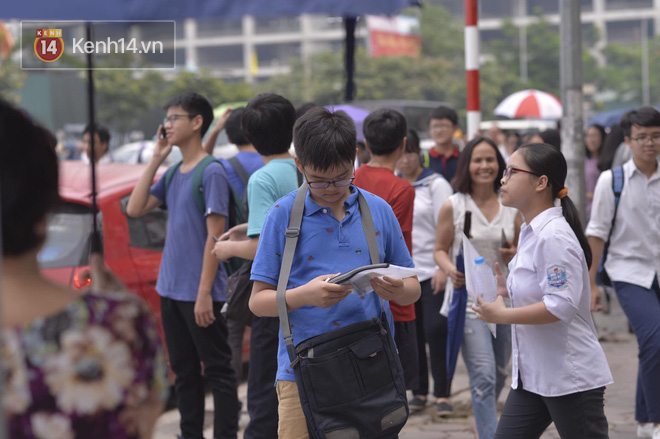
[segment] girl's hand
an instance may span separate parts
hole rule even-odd
[[[449,273],[450,278],[451,277],[454,289],[455,288],[459,288],[465,285],[465,277],[464,273],[458,271],[454,265],[453,267]]]
[[[502,297],[499,294],[497,298],[493,303],[488,303],[483,300],[481,296],[477,296],[477,304],[472,305],[472,309],[476,312],[478,318],[490,323],[503,324],[507,323],[504,321],[506,310],[506,306]]]
[[[446,288],[447,276],[441,269],[436,269],[431,280],[432,295],[435,295],[442,291]]]
[[[507,240],[504,247],[499,248],[499,250],[500,256],[503,262],[507,264],[512,260],[516,253],[517,249],[511,242]]]

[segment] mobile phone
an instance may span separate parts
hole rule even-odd
[[[501,247],[504,248],[509,248],[510,246],[511,245],[507,244],[507,239],[504,231],[502,228],[501,235]]]
[[[166,131],[164,127],[162,125],[159,132],[159,137],[162,138],[166,138]]]

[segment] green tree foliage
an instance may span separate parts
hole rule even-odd
[[[20,69],[20,65],[13,60],[11,55],[8,58],[0,61],[0,96],[6,100],[15,104],[19,104],[20,97],[18,90],[23,87],[25,79],[25,73]]]
[[[147,113],[160,101],[164,80],[159,72],[152,70],[95,70],[94,75],[94,82],[97,99],[96,105],[97,111],[97,119],[123,133],[140,127],[140,117]],[[104,67],[129,65],[126,58],[132,58],[131,54],[107,56],[99,66]],[[138,61],[134,61],[133,65],[137,66],[141,65]]]
[[[218,78],[213,76],[210,69],[203,69],[197,72],[182,71],[170,82],[166,85],[164,92],[161,96],[161,100],[164,94],[167,98],[186,92],[196,92],[208,98],[214,107],[222,104],[222,103],[247,100],[254,96],[254,91],[249,84],[242,82],[229,84]]]

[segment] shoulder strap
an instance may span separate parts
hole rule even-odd
[[[203,178],[205,170],[210,163],[219,161],[211,155],[208,155],[197,164],[193,170],[192,183],[192,192],[193,198],[198,209],[203,215],[206,207],[203,195]]]
[[[612,169],[612,189],[614,196],[614,213],[612,218],[611,225],[607,240],[604,247],[602,259],[603,266],[607,258],[609,247],[610,242],[613,231],[615,225],[620,199],[624,184],[624,177],[623,170],[622,166],[618,166]]]
[[[245,168],[237,157],[238,156],[234,156],[227,160],[231,165],[241,180],[246,187],[249,179],[249,175]]]
[[[288,228],[285,233],[286,238],[278,282],[276,298],[281,329],[289,358],[293,366],[297,357],[289,320],[285,294],[291,270],[294,255],[300,231],[304,209],[305,199],[309,188],[305,181],[298,189],[291,212]],[[372,214],[361,192],[358,188],[358,200],[361,211],[362,224],[368,244],[372,265],[380,261]]]

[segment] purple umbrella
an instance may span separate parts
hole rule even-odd
[[[357,140],[360,141],[364,141],[363,128],[363,124],[364,120],[370,113],[368,110],[350,105],[331,105],[326,107],[330,112],[342,111],[346,112],[353,120],[356,126]]]

